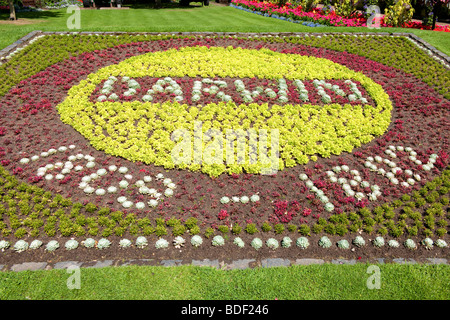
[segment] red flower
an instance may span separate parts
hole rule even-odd
[[[223,209],[221,210],[220,211],[218,215],[218,219],[221,220],[223,220],[227,218],[228,216],[229,218],[229,215],[227,211]]]

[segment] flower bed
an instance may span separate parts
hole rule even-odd
[[[448,129],[449,70],[404,38],[371,36],[272,37],[107,35],[46,35],[9,57],[0,67],[0,77],[8,80],[1,84],[0,155],[0,206],[2,238],[12,246],[21,238],[31,245],[33,239],[49,242],[60,236],[59,245],[80,250],[70,238],[80,243],[91,237],[103,246],[132,246],[138,236],[149,237],[161,249],[174,240],[177,247],[199,246],[219,250],[223,245],[251,248],[254,238],[259,238],[269,251],[296,250],[300,246],[288,245],[302,235],[315,247],[328,242],[321,238],[327,235],[340,249],[349,247],[358,232],[367,241],[380,237],[403,244],[410,238],[420,249],[424,238],[447,241],[449,199],[448,136],[441,134]],[[203,125],[198,132],[206,134],[209,129],[278,130],[280,134],[276,174],[256,174],[261,167],[251,162],[217,165],[200,162],[187,165],[170,163],[168,155],[175,142],[171,135],[179,126],[195,134],[199,122]],[[204,139],[200,147],[212,146]],[[20,241],[17,252],[27,245]]]
[[[339,16],[333,11],[316,8],[308,12],[303,11],[301,6],[294,7],[291,3],[287,3],[284,7],[279,7],[274,3],[264,1],[252,0],[232,0],[231,5],[230,6],[244,11],[295,23],[300,23],[306,26],[317,27],[329,26],[348,27],[367,27],[367,17],[363,14],[355,14],[350,18]],[[413,28],[425,30],[431,30],[431,26],[424,25],[422,22],[412,21],[407,23],[402,27],[407,28]],[[450,32],[450,26],[445,26],[437,25],[434,31]],[[379,21],[379,27],[392,27],[384,22],[384,16],[382,16]]]

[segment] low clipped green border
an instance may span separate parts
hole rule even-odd
[[[203,232],[208,239],[216,232],[212,229],[200,230],[196,219],[191,219],[183,224],[175,218],[165,221],[156,219],[156,227],[148,218],[136,219],[136,215],[128,214],[125,218],[120,211],[111,212],[109,208],[99,208],[91,203],[84,206],[80,203],[73,203],[71,199],[66,199],[59,195],[54,196],[49,192],[35,186],[21,183],[4,168],[0,166],[0,179],[3,203],[9,203],[22,212],[32,212],[28,204],[29,200],[41,205],[47,219],[44,229],[48,236],[56,235],[57,230],[64,236],[85,236],[87,231],[78,227],[71,219],[82,218],[80,213],[87,214],[85,223],[92,223],[93,226],[86,234],[107,236],[113,234],[118,235],[125,232],[120,223],[128,228],[130,233],[135,234],[164,236],[170,233],[175,236],[183,234],[189,229],[191,235]],[[318,37],[302,37],[293,36],[285,38],[268,36],[262,37],[235,36],[247,40],[255,39],[270,42],[289,42],[303,44],[363,55],[364,48],[368,50],[367,58],[401,69],[418,77],[449,99],[449,89],[444,86],[450,77],[450,72],[404,37],[384,37],[376,36],[359,37],[339,35],[331,36],[338,39],[338,43],[332,43],[326,36]],[[291,232],[297,231],[306,236],[312,233],[343,234],[361,229],[368,233],[373,232],[378,218],[395,216],[394,210],[399,209],[403,218],[410,216],[422,220],[422,213],[415,210],[426,207],[423,236],[433,236],[435,228],[438,237],[447,234],[445,219],[436,220],[434,216],[443,217],[449,204],[450,170],[446,169],[442,175],[429,182],[420,190],[389,203],[383,204],[371,211],[365,208],[348,214],[344,218],[352,222],[350,228],[336,228],[346,222],[336,220],[331,216],[328,222],[322,217],[311,229],[307,226],[287,225],[287,230]],[[200,35],[142,35],[121,34],[116,36],[106,35],[91,36],[83,35],[49,35],[24,48],[7,63],[0,66],[0,78],[5,79],[0,85],[0,95],[4,95],[14,85],[53,64],[84,52],[107,48],[127,43],[185,37],[196,37]],[[10,230],[5,222],[0,221],[2,236],[8,236],[14,232],[15,238],[21,238],[28,234],[27,226],[31,228],[30,236],[34,236],[33,231],[43,226],[43,221],[29,216],[23,222],[13,216],[13,220],[9,216]],[[250,224],[246,226],[236,226],[231,231],[225,226],[219,227],[220,232],[238,234],[243,231],[252,234],[264,231],[257,229],[255,225]],[[399,236],[405,231],[401,220],[378,233]],[[283,233],[285,225],[279,224],[269,228],[265,228],[267,232]],[[406,231],[412,236],[417,235],[419,230],[411,228]],[[3,205],[0,214],[9,214]],[[405,45],[406,52],[400,52],[401,44]],[[117,228],[108,227],[113,223],[119,223]],[[38,62],[31,66],[27,63],[31,60]],[[441,76],[436,78],[430,69]],[[430,70],[424,70],[424,66],[429,66]],[[106,226],[100,232],[99,226]],[[89,43],[94,38],[95,44]]]

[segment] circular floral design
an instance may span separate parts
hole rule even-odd
[[[162,165],[166,168],[175,168],[173,151],[175,147],[174,132],[181,129],[186,129],[193,138],[198,130],[203,136],[207,131],[215,130],[219,132],[213,139],[203,137],[200,148],[196,148],[195,138],[189,139],[188,145],[190,157],[181,162],[178,167],[202,171],[215,177],[223,173],[260,173],[265,164],[261,159],[250,160],[250,132],[245,145],[247,157],[246,161],[236,161],[233,147],[230,161],[230,150],[223,147],[226,131],[269,130],[279,130],[280,154],[268,144],[267,149],[276,162],[275,170],[307,163],[310,157],[338,155],[344,151],[348,152],[382,134],[389,125],[392,106],[388,96],[379,85],[364,75],[350,70],[329,60],[295,54],[284,54],[265,49],[255,50],[227,47],[186,47],[132,57],[118,64],[103,68],[70,90],[67,99],[57,107],[63,122],[71,125],[92,143],[96,149],[134,161]],[[243,83],[242,78],[277,79],[276,84],[268,85],[267,81],[258,86]],[[220,98],[217,103],[196,104],[205,94],[209,98]],[[215,157],[208,158],[205,153],[209,145],[216,144]],[[184,83],[171,77],[204,77],[194,82],[188,80]],[[140,77],[153,77],[147,88],[140,84]],[[94,102],[89,98],[96,88],[99,93]],[[236,93],[242,98],[242,105],[234,102]],[[139,100],[132,100],[133,96],[143,91]],[[260,97],[266,97],[266,103],[258,104],[253,100],[265,101]],[[230,84],[225,78],[238,78]],[[119,98],[132,101],[119,102]],[[195,128],[201,122],[202,129]],[[159,97],[160,103],[154,102]]]
[[[446,115],[449,105],[448,101],[418,79],[395,69],[349,53],[337,53],[331,50],[318,49],[293,43],[267,43],[224,38],[189,42],[185,39],[130,44],[83,54],[58,63],[23,81],[2,97],[2,117],[0,121],[1,157],[2,164],[19,177],[82,202],[91,202],[125,211],[134,210],[153,217],[171,212],[182,220],[192,216],[201,218],[205,225],[245,223],[265,221],[287,223],[312,224],[324,214],[346,212],[396,199],[403,194],[417,190],[433,177],[439,175],[448,163],[448,138],[440,133],[450,128]],[[364,75],[380,85],[389,96],[393,104],[392,121],[383,135],[359,147],[350,154],[346,152],[303,165],[287,168],[275,176],[239,175],[221,176],[215,179],[185,171],[170,170],[166,172],[157,166],[129,161],[119,157],[109,156],[93,147],[82,135],[70,126],[62,123],[55,107],[67,98],[67,91],[72,87],[83,83],[88,74],[119,63],[127,58],[147,52],[161,52],[182,47],[208,46],[259,49],[263,45],[272,52],[284,55],[314,56],[332,61]],[[154,180],[146,188],[154,188],[162,201],[155,203],[150,195],[141,193],[138,181],[148,176]],[[155,179],[159,173],[177,185],[172,194],[166,197],[164,179]],[[98,169],[109,170],[109,166],[127,167],[129,172],[108,171],[106,176],[99,175]],[[76,157],[72,162],[73,168],[63,177],[59,176],[72,155]],[[95,96],[96,85],[84,93],[89,104]],[[91,178],[87,192],[82,180],[86,175]],[[258,196],[258,201],[240,201],[254,195]],[[96,166],[87,165],[91,156],[95,159]],[[46,168],[45,175],[38,175],[39,168]],[[109,193],[110,187],[116,187],[117,193]],[[98,88],[103,88],[104,82],[99,81]],[[53,179],[44,179],[50,173]],[[124,178],[127,173],[131,179]]]

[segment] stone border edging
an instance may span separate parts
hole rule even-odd
[[[354,259],[338,259],[328,260],[312,258],[303,258],[294,260],[279,258],[268,258],[259,260],[253,259],[240,259],[229,262],[208,259],[200,260],[193,260],[189,262],[184,262],[180,259],[174,259],[157,261],[156,259],[136,259],[124,261],[122,260],[96,260],[87,262],[73,261],[66,261],[53,263],[45,262],[27,262],[6,266],[0,264],[0,271],[4,272],[9,271],[32,271],[41,270],[64,269],[73,266],[81,268],[92,268],[115,267],[135,265],[142,266],[156,266],[167,267],[187,265],[209,267],[221,270],[226,270],[256,268],[287,267],[297,265],[333,264],[342,265],[350,265],[370,263],[375,264],[440,264],[449,265],[447,258],[425,258],[426,262],[419,262],[411,258],[396,258],[386,261],[386,258],[374,258],[369,261],[361,261]]]

